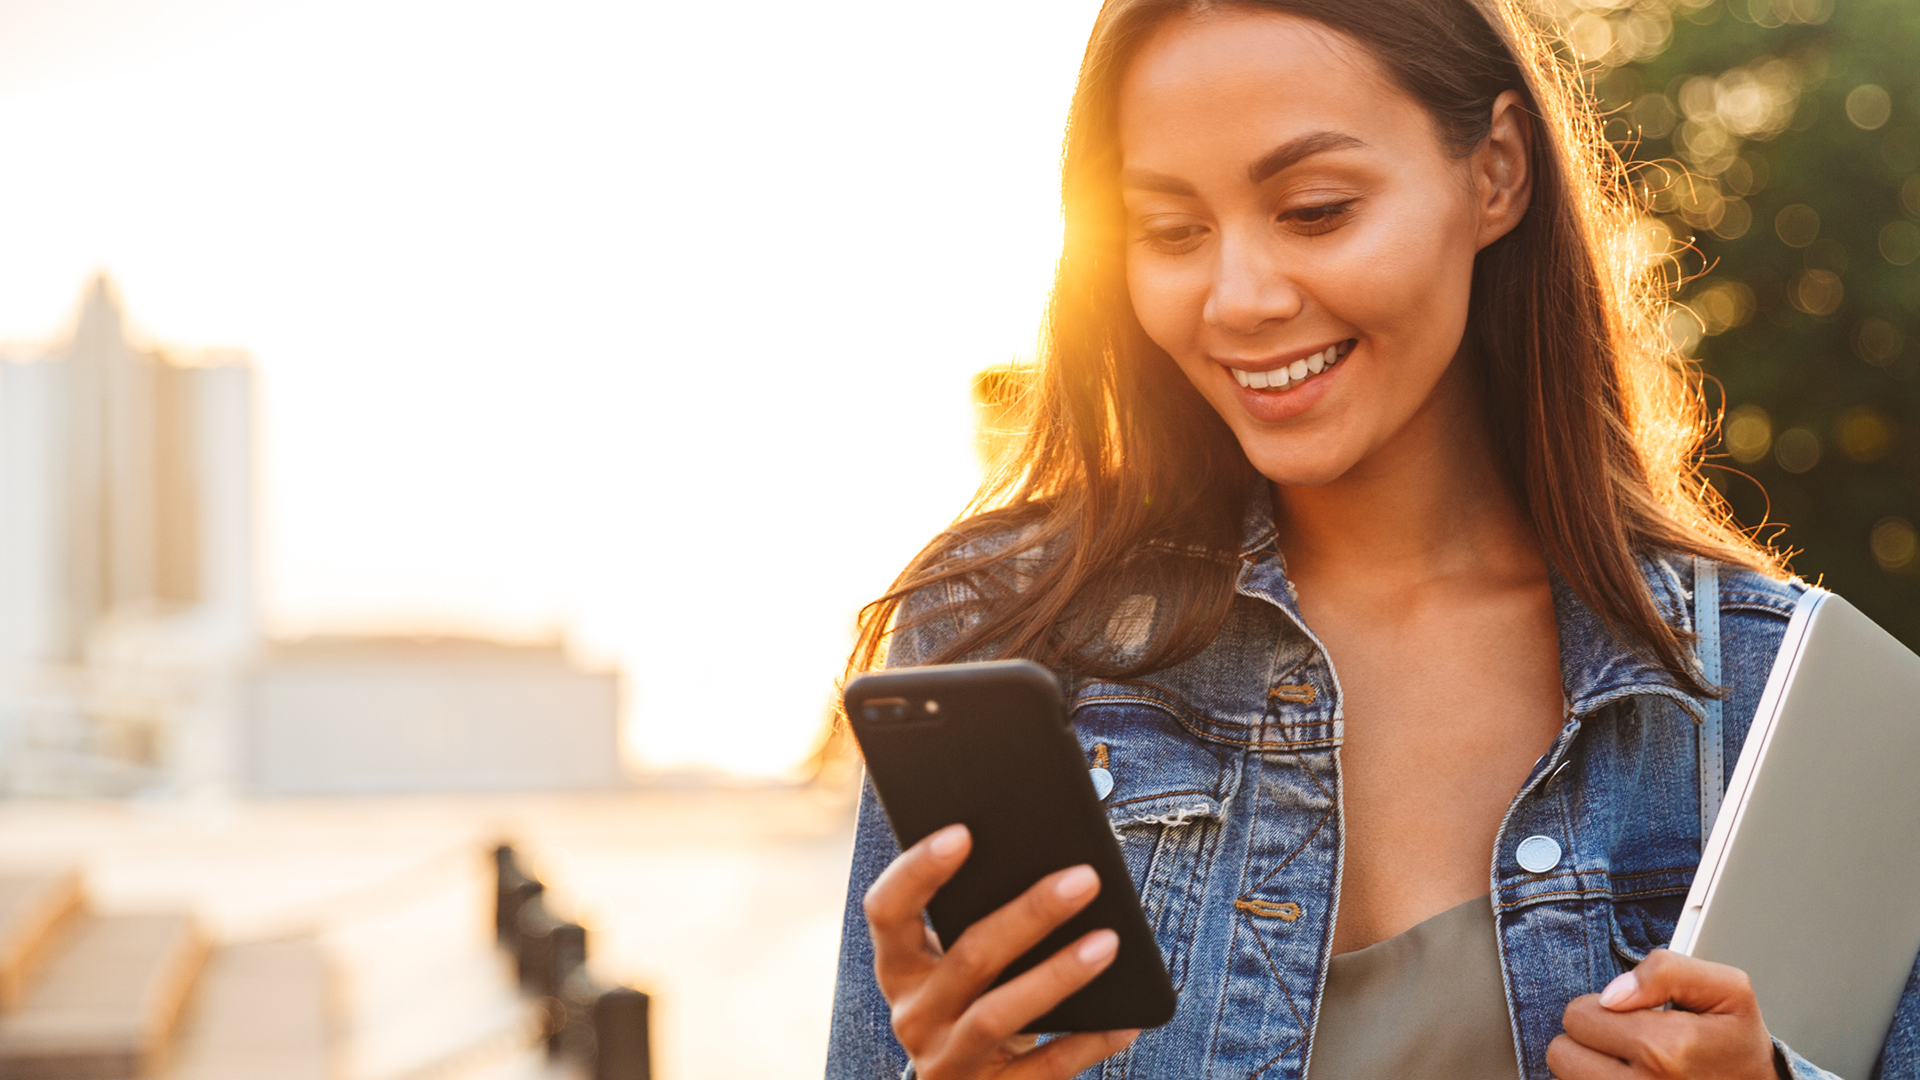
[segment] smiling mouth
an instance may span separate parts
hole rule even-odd
[[[1357,343],[1356,339],[1348,339],[1302,359],[1260,370],[1251,370],[1235,367],[1228,368],[1239,385],[1252,389],[1266,389],[1283,390],[1293,387],[1332,367],[1345,357]]]

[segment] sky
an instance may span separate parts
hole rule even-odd
[[[64,334],[89,276],[111,274],[139,331],[164,345],[247,349],[259,369],[263,613],[272,632],[464,632],[528,639],[562,631],[588,662],[618,665],[627,676],[629,753],[639,767],[779,775],[794,769],[818,734],[856,613],[961,506],[977,482],[967,381],[980,368],[1030,354],[1060,239],[1056,166],[1067,102],[1098,0],[992,0],[946,5],[851,0],[841,4],[423,0],[0,0],[0,340],[46,340]]]

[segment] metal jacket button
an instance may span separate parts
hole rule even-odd
[[[1114,780],[1109,770],[1098,767],[1088,770],[1098,799],[1104,800],[1113,788]]]
[[[1102,800],[1106,799],[1114,785],[1114,778],[1109,770],[1110,758],[1108,746],[1103,742],[1094,746],[1094,765],[1089,772],[1097,797]]]
[[[1544,873],[1556,867],[1561,859],[1562,851],[1560,844],[1552,838],[1542,835],[1534,835],[1523,840],[1516,849],[1516,860],[1522,869],[1532,873]]]

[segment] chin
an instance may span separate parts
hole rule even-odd
[[[1357,461],[1357,455],[1329,452],[1322,448],[1303,449],[1280,446],[1248,446],[1243,442],[1242,447],[1256,471],[1273,483],[1288,487],[1312,487],[1332,482],[1346,474]]]

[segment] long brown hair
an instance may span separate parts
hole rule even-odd
[[[1533,120],[1531,203],[1520,225],[1476,257],[1467,332],[1470,356],[1479,367],[1495,449],[1551,564],[1597,616],[1693,692],[1702,692],[1682,635],[1662,620],[1635,559],[1650,552],[1696,554],[1781,575],[1781,559],[1735,527],[1724,503],[1700,475],[1700,454],[1711,425],[1698,377],[1662,331],[1671,283],[1658,253],[1638,249],[1640,212],[1580,82],[1547,30],[1511,0],[1107,0],[1093,28],[1069,116],[1061,180],[1066,239],[1024,408],[1025,429],[957,523],[927,546],[881,598],[863,609],[851,670],[875,665],[890,635],[932,618],[959,617],[962,633],[926,661],[1017,655],[1090,676],[1124,677],[1168,666],[1201,651],[1220,629],[1234,594],[1243,508],[1258,479],[1229,428],[1136,322],[1126,290],[1116,111],[1117,84],[1141,43],[1166,18],[1227,6],[1304,16],[1360,42],[1434,118],[1446,143],[1463,155],[1487,137],[1495,97],[1518,89]],[[1141,592],[1156,600],[1145,646],[1118,651],[1104,644],[1108,622]],[[943,582],[945,602],[902,611],[903,600]]]

